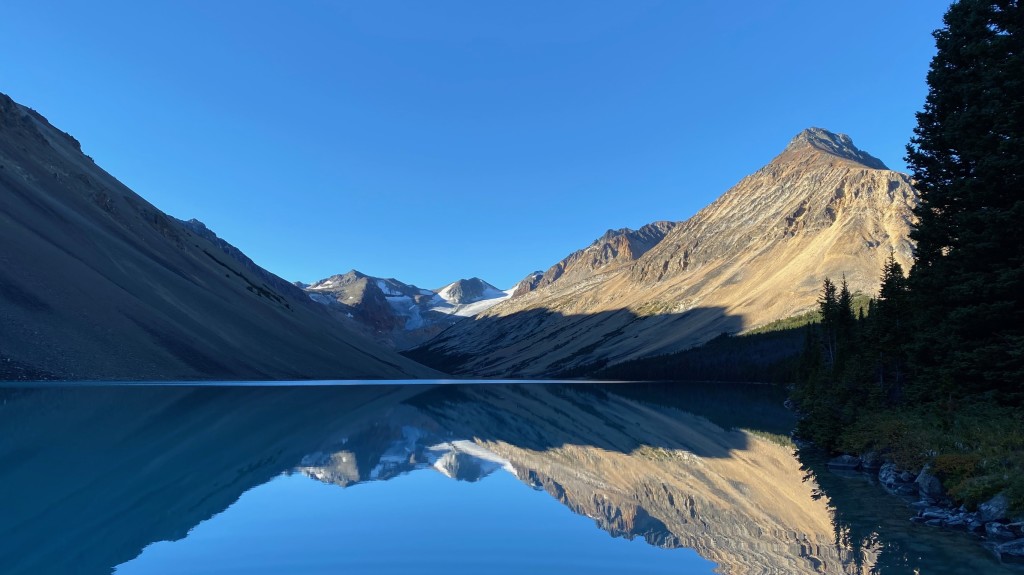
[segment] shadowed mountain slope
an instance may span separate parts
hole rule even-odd
[[[185,222],[169,217],[93,163],[73,137],[53,127],[41,115],[0,94],[0,379],[285,379],[369,377],[401,378],[434,375],[431,371],[347,330],[301,290],[261,268],[198,221]]]
[[[908,235],[918,197],[907,176],[887,169],[880,161],[855,147],[849,137],[813,127],[798,134],[777,157],[688,220],[674,225],[659,223],[645,227],[650,244],[639,250],[618,250],[619,257],[607,258],[617,233],[611,233],[554,266],[539,279],[535,274],[520,284],[515,297],[488,310],[474,320],[451,327],[411,355],[422,358],[436,358],[454,372],[482,376],[543,376],[591,363],[613,363],[690,348],[724,332],[742,331],[812,308],[823,278],[846,276],[852,291],[876,292],[883,262],[892,248],[901,264],[908,265],[913,248]],[[585,334],[567,324],[588,317],[620,317],[622,321],[589,322]],[[566,348],[576,352],[570,362],[563,361]],[[527,325],[523,318],[544,318]],[[638,233],[624,230],[617,237]]]

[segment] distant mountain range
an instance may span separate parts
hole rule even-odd
[[[907,176],[887,169],[881,161],[856,148],[849,137],[813,127],[798,134],[777,157],[685,222],[656,222],[635,230],[611,230],[586,248],[573,253],[543,272],[532,273],[515,288],[513,297],[477,316],[473,321],[456,324],[408,355],[450,373],[478,376],[525,377],[550,376],[589,365],[598,366],[685,349],[703,343],[720,334],[741,332],[813,307],[824,277],[846,278],[851,290],[872,294],[877,290],[883,261],[893,249],[898,261],[908,269],[914,247],[908,237],[918,196]]]
[[[434,290],[351,271],[308,284],[292,284],[263,269],[196,219],[183,221],[164,214],[93,163],[73,137],[51,126],[41,114],[0,96],[0,379],[251,379],[415,377],[439,374],[396,353],[394,349],[448,374],[493,377],[549,376],[690,348],[724,332],[741,332],[813,307],[823,277],[846,278],[852,291],[876,292],[882,262],[893,249],[899,262],[909,268],[913,247],[908,235],[918,197],[906,175],[888,170],[882,162],[855,147],[850,137],[813,127],[798,134],[777,157],[685,222],[657,221],[637,229],[614,229],[543,271],[535,271],[506,291],[477,278],[463,279]]]
[[[344,327],[301,290],[260,267],[197,220],[183,221],[170,217],[116,180],[82,153],[79,143],[36,112],[0,93],[0,379],[217,379],[402,378],[432,376],[433,372]]]
[[[425,289],[390,278],[377,278],[352,270],[344,274],[334,275],[309,285],[297,284],[307,292],[312,300],[325,305],[344,322],[349,321],[369,336],[392,347],[404,349],[423,343],[447,327],[480,313],[508,298],[513,290],[503,291],[478,278],[461,279],[438,289]]]

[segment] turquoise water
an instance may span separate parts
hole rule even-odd
[[[492,383],[430,385],[389,382],[358,385],[50,386],[0,387],[0,573],[224,574],[229,573],[867,573],[1007,573],[975,538],[908,523],[910,509],[863,479],[831,476],[814,457],[797,458],[785,435],[794,423],[777,389],[760,386],[673,384]]]

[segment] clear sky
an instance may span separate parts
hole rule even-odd
[[[655,220],[684,220],[778,153],[803,127],[816,126],[849,134],[857,145],[898,170],[926,91],[925,76],[947,1],[901,0],[737,2],[686,0],[468,1],[99,1],[5,0],[0,18],[0,90],[75,136],[96,162],[164,211],[179,218],[198,218],[261,265],[287,279],[309,282],[353,268],[430,288],[475,275],[503,288],[585,246],[609,228],[638,227]]]

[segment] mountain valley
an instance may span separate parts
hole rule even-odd
[[[433,290],[352,270],[308,284],[287,282],[262,268],[198,220],[178,220],[159,211],[94,164],[72,137],[52,127],[43,117],[5,97],[0,102],[0,183],[5,188],[0,307],[4,336],[0,343],[0,376],[6,379],[124,379],[412,377],[438,373],[408,358],[448,374],[488,377],[545,377],[693,348],[720,334],[743,332],[813,307],[823,277],[845,278],[853,292],[875,293],[882,262],[892,251],[899,262],[908,265],[914,249],[908,237],[917,196],[908,179],[854,146],[851,138],[814,127],[799,133],[777,157],[685,222],[657,221],[637,229],[611,229],[589,245],[504,291],[478,278],[462,279]]]
[[[882,162],[855,147],[849,137],[813,127],[798,134],[777,157],[685,222],[657,222],[636,230],[611,230],[586,248],[570,255],[541,274],[532,274],[517,287],[512,298],[480,314],[473,321],[456,324],[408,355],[450,373],[487,377],[545,377],[586,365],[600,366],[687,349],[724,333],[739,333],[813,308],[824,277],[845,278],[852,292],[876,293],[882,266],[891,249],[899,263],[908,266],[914,250],[908,236],[918,198],[907,175],[888,170]]]

